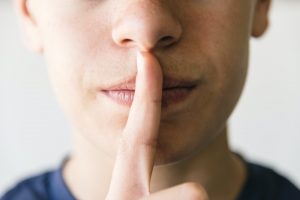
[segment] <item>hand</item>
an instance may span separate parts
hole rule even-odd
[[[138,53],[137,58],[137,65],[138,71],[136,81],[135,96],[129,114],[128,120],[122,134],[113,172],[109,191],[105,200],[139,200],[143,199],[158,200],[173,200],[177,199],[192,200],[207,200],[208,198],[204,189],[198,183],[186,183],[151,194],[150,193],[150,181],[155,159],[156,147],[158,137],[161,111],[162,87],[162,72],[161,67],[157,59],[150,53]]]

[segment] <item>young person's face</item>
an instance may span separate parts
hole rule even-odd
[[[183,102],[169,106],[163,107],[160,130],[158,155],[161,162],[168,162],[181,159],[202,146],[224,130],[227,120],[238,100],[244,84],[247,71],[248,55],[248,43],[250,35],[259,36],[264,32],[267,24],[267,16],[268,0],[107,0],[28,0],[28,8],[32,15],[31,21],[26,22],[27,29],[31,38],[30,43],[34,48],[43,51],[49,67],[49,75],[58,98],[73,127],[92,143],[96,144],[99,148],[113,155],[117,147],[118,139],[126,123],[130,106],[117,104],[100,91],[110,86],[135,77],[136,73],[136,52],[151,50],[161,63],[164,76],[179,79],[198,81],[197,86]]]

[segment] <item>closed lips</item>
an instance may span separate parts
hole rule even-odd
[[[198,84],[198,81],[190,81],[182,80],[171,78],[164,78],[163,84],[162,103],[162,107],[167,107],[171,105],[182,101],[187,98],[192,91],[192,90],[196,88]],[[125,81],[111,86],[106,89],[103,89],[102,92],[111,99],[116,102],[122,105],[125,105],[130,106],[132,103],[134,98],[135,88],[135,79],[130,79],[129,81]]]
[[[198,83],[200,81],[196,80],[189,80],[174,78],[164,77],[163,80],[163,90],[178,88],[190,88],[195,87]],[[102,89],[103,91],[120,90],[135,90],[135,78],[132,78],[125,81],[119,83],[113,84],[110,86],[103,89]]]

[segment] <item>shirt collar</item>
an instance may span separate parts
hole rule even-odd
[[[60,199],[67,200],[76,200],[74,196],[72,194],[65,182],[63,176],[63,169],[68,159],[68,157],[66,157],[58,169],[54,171],[53,176],[51,176],[50,184],[49,187],[50,199],[53,200],[62,200]]]

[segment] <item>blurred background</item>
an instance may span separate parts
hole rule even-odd
[[[251,54],[248,80],[242,97],[230,120],[230,137],[232,149],[242,154],[250,160],[272,167],[279,172],[284,174],[300,188],[300,0],[274,0],[272,7],[270,29],[263,38],[251,41]],[[33,174],[58,166],[71,147],[69,139],[71,130],[56,101],[48,82],[47,71],[42,57],[30,53],[23,45],[11,1],[0,0],[0,195],[18,180]]]

